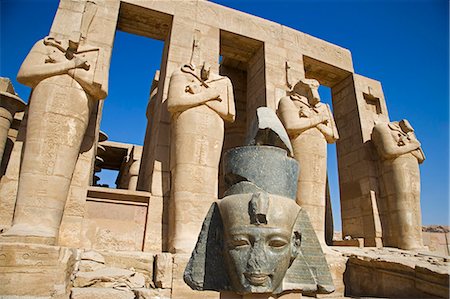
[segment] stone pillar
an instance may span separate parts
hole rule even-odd
[[[375,121],[389,122],[388,113],[381,84],[377,81],[359,75],[353,74],[332,87],[332,98],[335,118],[340,137],[337,143],[337,147],[342,223],[342,237],[349,236],[353,238],[364,238],[364,246],[380,246],[382,234],[380,224],[380,216],[377,211],[384,213],[384,208],[380,202],[380,192],[377,155],[371,140],[371,136]],[[374,205],[378,204],[378,210]]]
[[[2,160],[3,154],[8,136],[8,132],[11,126],[14,116],[16,112],[24,111],[26,105],[24,101],[17,96],[9,79],[7,78],[0,78],[0,163]]]

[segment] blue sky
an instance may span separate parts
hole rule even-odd
[[[352,53],[355,72],[382,82],[391,120],[407,118],[416,129],[416,133],[423,146],[427,159],[421,167],[422,183],[422,208],[424,224],[449,224],[449,21],[449,5],[447,0],[397,0],[385,1],[365,0],[339,1],[335,0],[303,1],[258,1],[254,0],[236,1],[215,0],[214,2],[277,22],[349,49]],[[155,70],[159,69],[163,43],[117,31],[110,73],[110,90],[105,105],[101,128],[109,134],[110,140],[142,144],[146,125],[145,111],[151,82]],[[30,89],[16,82],[15,77],[23,60],[34,43],[48,34],[58,4],[58,0],[0,0],[0,76],[11,78],[17,92],[24,100],[28,99]],[[335,151],[332,145],[329,150],[329,175],[336,229],[340,229],[339,210],[339,198]],[[326,89],[321,91],[323,102],[330,102],[330,93]],[[103,179],[108,180],[106,172]]]

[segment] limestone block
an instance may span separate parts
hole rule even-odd
[[[66,36],[70,35],[74,31],[79,30],[83,13],[82,11],[78,11],[66,9],[61,7],[58,10],[53,21],[52,26],[50,30],[51,33],[59,37],[66,35]],[[84,11],[84,6],[83,9]]]
[[[122,252],[104,251],[100,253],[105,259],[105,265],[112,267],[116,267],[126,269],[131,269],[135,272],[143,274],[145,278],[145,286],[148,287],[153,284],[153,265],[154,259],[153,254],[145,252]]]
[[[164,205],[162,196],[157,196],[151,195],[149,202],[149,206],[147,216],[146,228],[145,232],[144,251],[149,252],[162,252],[163,250],[162,244],[163,232],[163,219]]]
[[[169,289],[153,289],[143,288],[139,288],[133,290],[137,299],[171,299],[171,290]]]
[[[74,299],[112,299],[110,298],[119,299],[134,299],[135,295],[132,291],[128,290],[118,290],[110,288],[72,288],[71,298]]]
[[[449,264],[448,260],[442,257],[434,256],[424,253],[418,253],[390,248],[376,249],[370,249],[366,248],[362,249],[346,247],[335,247],[334,249],[349,257],[344,275],[346,288],[345,292],[347,296],[387,297],[392,298],[424,298],[435,297],[444,298],[448,297],[449,291]]]
[[[85,260],[92,261],[103,264],[105,264],[105,258],[99,253],[95,251],[89,250],[90,251],[85,251],[81,253],[81,260]]]
[[[145,224],[145,220],[147,212],[147,207],[145,203],[139,203],[123,205],[114,201],[102,200],[88,200],[86,203],[87,212],[83,221],[83,238],[82,240],[84,248],[92,248],[98,250],[129,250],[127,251],[141,250],[143,243]],[[108,192],[100,195],[108,196]]]
[[[70,283],[70,277],[75,267],[76,250],[62,247],[41,245],[22,244],[14,243],[0,243],[0,297],[7,296],[49,296],[62,296],[67,293]]]
[[[156,287],[160,288],[169,289],[172,287],[172,265],[173,263],[172,258],[172,254],[168,253],[160,253],[155,256],[155,274],[154,272],[155,280],[154,282]]]
[[[78,268],[80,272],[90,272],[98,270],[105,267],[105,265],[104,264],[89,260],[81,260],[79,263]]]
[[[191,254],[175,254],[173,261],[173,271],[172,294],[172,298],[181,298],[216,299],[220,299],[220,293],[213,291],[195,291],[190,288],[184,281],[183,277],[184,271],[189,260]]]
[[[95,271],[87,272],[78,272],[75,277],[74,287],[87,287],[93,285],[98,283],[96,282],[124,282],[132,276],[135,272],[128,270],[119,268],[111,267],[105,267]]]

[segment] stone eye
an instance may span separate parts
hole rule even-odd
[[[281,248],[287,245],[288,244],[285,240],[281,239],[273,239],[269,241],[268,245],[271,247],[277,248]]]
[[[239,238],[237,239],[233,239],[231,242],[232,247],[235,248],[242,248],[251,245],[248,239],[244,238]]]

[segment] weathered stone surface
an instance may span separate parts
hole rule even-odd
[[[254,120],[249,130],[247,137],[246,144],[249,145],[266,145],[278,147],[282,148],[286,150],[290,156],[293,156],[292,146],[286,131],[281,122],[273,110],[267,107],[261,107],[256,110],[257,116]]]
[[[171,290],[169,289],[155,289],[139,288],[133,290],[137,299],[168,299],[172,298],[171,295]]]
[[[385,228],[383,237],[384,245],[405,249],[418,249],[423,247],[420,199],[420,175],[419,164],[423,163],[425,157],[420,144],[415,135],[414,130],[407,120],[402,120],[399,122],[379,123],[373,128],[372,139],[374,144],[380,157],[380,164],[382,183],[383,181],[382,196],[383,204],[388,207],[383,220]]]
[[[114,298],[115,299],[134,299],[135,295],[132,291],[126,290],[118,290],[110,288],[72,288],[71,299],[110,299]]]
[[[155,271],[154,276],[155,278],[154,283],[157,288],[170,289],[172,286],[172,266],[173,262],[172,258],[172,254],[168,253],[160,253],[155,256]]]
[[[297,190],[297,186],[292,183],[292,179],[298,178],[298,164],[294,159],[287,157],[287,152],[279,148],[268,146],[246,146],[232,149],[227,152],[224,157],[224,173],[227,187],[231,189],[225,194],[233,194],[241,191],[233,191],[235,184],[243,181],[247,181],[259,188],[269,193],[281,195],[290,198],[295,198]]]
[[[143,274],[145,278],[145,287],[149,287],[153,285],[153,263],[154,259],[153,254],[145,252],[115,252],[109,251],[107,252],[101,252],[105,259],[105,264],[111,267],[116,267],[124,269],[132,269],[132,271]]]
[[[393,248],[375,249],[366,248],[362,249],[343,247],[334,247],[335,250],[340,252],[349,259],[347,263],[346,270],[344,274],[344,280],[346,287],[345,293],[349,296],[363,296],[397,298],[448,298],[449,291],[450,265],[449,260],[442,257],[435,256],[424,253],[410,252]]]
[[[202,219],[191,216],[190,220],[192,233],[182,229],[183,224],[180,218],[180,214],[190,212],[183,209],[191,204],[192,200],[199,201],[200,198],[208,198],[217,199],[217,175],[223,141],[224,127],[224,121],[234,121],[235,113],[233,90],[230,80],[226,77],[215,74],[210,74],[208,63],[212,63],[205,57],[199,57],[205,61],[201,69],[196,69],[193,65],[188,64],[173,72],[170,79],[167,103],[167,108],[172,116],[172,154],[171,169],[173,182],[172,199],[174,212],[169,223],[169,251],[176,253],[189,253],[194,246],[196,234],[200,230]],[[200,47],[194,38],[194,44],[192,58],[201,63],[196,57]],[[196,196],[192,199],[178,196],[184,192],[189,192]],[[215,31],[217,35],[212,41],[218,42],[219,32]]]
[[[326,104],[320,103],[320,97],[318,91],[319,81],[311,79],[302,79],[295,84],[290,96],[283,97],[279,102],[278,113],[288,133],[292,143],[295,158],[301,167],[298,179],[298,188],[296,198],[298,204],[307,211],[311,220],[313,226],[322,245],[325,246],[325,204],[327,173],[327,143],[334,143],[339,137],[332,113],[330,107]]]
[[[104,264],[96,262],[89,260],[81,260],[79,263],[78,267],[79,271],[84,272],[89,272],[98,270],[102,268],[106,267]]]
[[[94,285],[98,286],[109,287],[122,284],[126,284],[130,282],[130,278],[134,275],[134,271],[119,268],[111,267],[105,267],[95,271],[89,272],[78,272],[75,276],[74,287],[86,287]]]
[[[68,291],[70,283],[70,277],[75,267],[76,250],[60,247],[52,246],[11,243],[0,243],[0,297],[7,296],[26,296],[37,297],[64,296]]]
[[[85,251],[81,253],[81,260],[93,261],[98,263],[105,264],[105,258],[99,253],[95,251],[89,250],[90,251]]]

